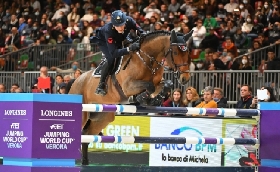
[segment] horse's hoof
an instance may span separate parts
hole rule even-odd
[[[104,136],[102,132],[101,132],[97,135],[101,136]]]
[[[83,159],[82,161],[82,165],[89,165],[89,160],[87,159]]]
[[[162,102],[163,98],[159,95],[158,94],[155,98],[151,99],[150,104],[150,106],[158,106],[162,105]]]
[[[164,80],[164,85],[162,91],[163,89],[163,93],[167,93],[167,92],[171,91],[173,84],[174,83],[170,80],[166,80],[165,82]]]
[[[139,105],[147,106],[149,103],[150,98],[150,94],[146,92],[144,92],[142,93],[136,97],[137,102],[141,104]]]

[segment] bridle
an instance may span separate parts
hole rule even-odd
[[[185,66],[189,66],[189,63],[187,62],[182,63],[184,64],[176,64],[174,58],[174,56],[178,55],[178,52],[177,51],[173,51],[173,49],[176,45],[176,49],[178,46],[180,50],[184,52],[188,52],[186,53],[189,54],[189,49],[188,49],[186,44],[184,43],[171,43],[170,47],[166,53],[165,56],[165,58],[169,58],[167,56],[170,54],[171,61],[173,66],[175,67],[173,68],[175,69],[171,70],[175,75],[174,75],[175,77],[178,81],[180,84],[180,80],[179,79],[181,74],[184,73],[188,73],[189,71],[190,70],[185,71],[181,71],[180,67]]]
[[[175,63],[174,56],[178,55],[177,52],[178,51],[173,51],[173,47],[175,46],[180,48],[179,49],[182,51],[186,51],[189,52],[187,47],[186,44],[182,43],[172,43],[171,42],[170,47],[166,53],[164,54],[165,58],[169,58],[167,57],[170,53],[171,62],[175,69],[171,71],[175,74],[176,74],[175,77],[180,76],[181,73],[186,73],[189,71],[181,71],[180,67],[185,66],[189,66],[189,63],[177,64]],[[162,67],[164,66],[164,61],[162,61],[160,62],[155,59],[157,58],[151,57],[151,56],[140,49],[140,50],[136,52],[137,55],[146,66],[152,73],[152,75],[155,75],[156,71]],[[149,58],[150,65],[148,65],[146,60],[139,54],[141,53],[145,55],[145,56]],[[158,65],[154,68],[153,69],[153,64],[155,63]]]

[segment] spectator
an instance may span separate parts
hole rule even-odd
[[[196,108],[217,108],[217,104],[213,99],[214,89],[210,86],[206,86],[208,87],[205,87],[203,95],[203,99],[204,99],[201,103],[196,106]]]
[[[77,24],[80,18],[80,16],[77,12],[77,8],[73,8],[71,12],[72,13],[69,13],[67,17],[68,21],[69,24],[70,22],[70,26],[72,21],[72,25],[74,23],[75,24],[76,22]]]
[[[192,14],[188,16],[188,24],[187,22],[188,27],[192,30],[193,28],[197,26],[197,20],[199,19],[198,15],[198,11],[196,10],[192,10],[191,13]]]
[[[235,45],[232,41],[230,37],[226,37],[226,41],[223,43],[222,48],[227,50],[227,52],[231,52],[236,58],[238,55],[237,49]]]
[[[157,9],[157,7],[155,3],[155,2],[152,1],[150,4],[150,5],[143,9],[143,12],[146,13],[145,18],[149,18],[150,19],[153,14],[156,13],[160,14],[161,13],[159,9]]]
[[[74,79],[76,79],[80,76],[82,75],[82,71],[79,69],[77,69],[74,74]]]
[[[72,44],[73,40],[72,41],[71,37],[69,37],[69,34],[67,30],[64,30],[63,33],[63,43],[66,44]]]
[[[20,86],[16,83],[12,84],[12,85],[10,89],[10,93],[16,93],[16,91],[19,87]]]
[[[207,30],[208,32],[210,29],[211,28],[215,28],[219,25],[218,24],[215,18],[211,16],[213,15],[209,12],[206,14],[206,19],[204,21],[203,25]]]
[[[185,3],[184,4],[180,6],[180,10],[185,11],[185,15],[188,16],[189,16],[193,15],[193,11],[197,10],[196,7],[193,6],[191,1],[187,0],[185,0]],[[198,15],[198,11],[196,11],[197,13]]]
[[[174,11],[171,11],[167,10],[167,7],[164,3],[162,6],[161,4],[161,8],[160,12],[161,10],[160,17],[160,18],[162,22],[167,21],[168,21],[168,19],[170,15],[169,11],[170,12],[171,12],[171,15],[172,13],[174,18],[174,13],[178,11],[172,12]]]
[[[206,32],[206,28],[202,25],[202,21],[203,20],[199,19],[197,21],[197,26],[193,28],[193,32],[192,36],[194,47],[199,47],[200,44],[205,37]]]
[[[233,13],[234,9],[237,9],[238,8],[238,4],[234,2],[236,1],[234,0],[230,0],[230,3],[227,3],[224,8],[228,13]]]
[[[52,88],[54,87],[54,79],[50,76],[48,74],[48,68],[45,66],[44,66],[40,68],[40,76],[38,77],[45,78],[50,77],[50,89],[42,89],[41,92],[46,93],[51,93],[53,92]],[[37,88],[38,82],[38,78],[35,78],[33,83],[34,83],[32,87],[32,89],[37,89],[38,87]]]
[[[226,27],[222,26],[221,26],[223,30],[222,33],[223,37],[225,38],[230,37],[228,38],[232,38],[235,33],[236,33],[237,27],[235,26],[234,25],[233,21],[227,21],[227,23]]]
[[[24,29],[25,30],[27,26],[27,24],[25,22],[24,18],[19,18],[19,27],[18,31],[20,35],[26,34],[25,33]]]
[[[34,11],[38,11],[36,10],[41,11],[41,6],[39,1],[37,0],[30,0],[31,4],[32,7]]]
[[[20,87],[16,89],[15,88],[15,93],[23,93],[23,91]]]
[[[55,91],[56,91],[57,94],[59,91],[59,84],[63,83],[64,81],[63,80],[63,76],[61,75],[57,75],[56,78],[56,84],[57,86]]]
[[[253,26],[252,22],[253,24],[251,16],[249,15],[248,14],[247,18],[246,18],[244,23],[243,24],[242,28],[242,32],[249,34],[251,31],[253,27]]]
[[[217,87],[214,88],[213,100],[217,103],[217,107],[220,108],[228,108],[227,102],[227,98],[224,97],[224,93],[222,89]]]
[[[227,12],[224,8],[223,4],[221,3],[219,3],[218,6],[218,11],[217,11],[215,15],[214,13],[214,17],[217,17],[215,18],[218,23],[219,26],[221,23],[224,23],[227,16]]]
[[[245,84],[241,86],[240,92],[240,96],[241,98],[237,103],[235,108],[240,109],[245,109],[254,108],[256,107],[252,106],[251,107],[253,98],[252,95],[252,90],[251,86],[250,86],[246,84]]]
[[[63,79],[64,83],[68,84],[71,79],[72,79],[70,75],[65,75]]]
[[[63,70],[57,67],[51,67],[51,70],[55,71],[54,70],[59,73],[70,73],[68,74],[72,77],[74,77],[75,70],[76,71],[79,67],[79,63],[76,61],[75,60],[72,64],[72,67],[70,68],[71,69]]]
[[[58,93],[61,94],[66,94],[66,88],[67,84],[62,82],[62,83],[59,84],[59,89]]]
[[[270,87],[265,87],[260,90],[265,90],[266,88],[267,92],[267,98],[263,100],[258,99],[258,97],[256,96],[253,98],[252,103],[250,107],[250,108],[255,109],[257,108],[257,105],[259,101],[262,102],[277,102],[277,100],[273,92],[273,89]]]
[[[233,36],[234,46],[235,44],[236,48],[242,49],[245,44],[247,40],[246,33],[242,33],[242,29],[238,27],[236,30],[236,32]]]
[[[183,98],[181,89],[174,89],[172,93],[170,98],[164,102],[163,101],[163,105],[161,106],[168,107],[184,107]],[[175,115],[173,116],[179,116],[177,115],[182,116],[179,114],[166,114],[170,116],[171,116]]]
[[[216,51],[218,50],[220,43],[219,44],[219,39],[215,34],[215,30],[212,26],[210,29],[209,27],[209,35],[206,36],[202,41],[200,45],[200,48],[204,49],[208,48],[213,50]]]
[[[12,50],[17,50],[21,48],[20,37],[19,35],[16,27],[13,27],[11,31],[12,33],[8,40],[6,44],[7,48],[9,47],[7,46],[10,46],[14,49]]]
[[[247,17],[249,14],[250,16],[250,14],[244,4],[245,3],[240,2],[242,3],[239,3],[239,10],[240,16],[243,20],[248,18]]]
[[[6,86],[5,85],[1,83],[0,86],[0,93],[6,93]]]
[[[188,107],[195,107],[199,104],[201,103],[200,97],[199,96],[195,88],[191,87],[188,87],[186,90],[186,96],[184,102],[184,104]]]
[[[69,23],[71,24],[65,29],[68,31],[68,37],[72,39],[72,40],[75,39],[76,35],[79,35],[77,34],[79,31],[79,27],[77,27],[74,20],[72,18]]]
[[[12,15],[11,18],[10,25],[11,27],[15,27],[18,28],[19,27],[19,23],[17,17],[16,19],[16,15]]]
[[[274,50],[270,48],[268,51],[268,55],[267,68],[265,69],[270,70],[279,70],[280,68],[280,59],[275,57],[275,55]]]
[[[94,30],[99,27],[101,27],[101,20],[99,19],[97,14],[93,14],[92,19],[92,20],[89,25],[90,25],[93,30]]]
[[[263,19],[261,20],[265,27],[269,26],[268,25],[268,21],[271,11],[270,5],[269,5],[268,1],[265,1],[263,6],[261,10],[261,14],[263,15]]]
[[[168,7],[168,11],[176,13],[176,11],[177,13],[180,7],[180,4],[176,1],[178,0],[171,0],[171,2]]]

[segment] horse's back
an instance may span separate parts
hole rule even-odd
[[[88,71],[84,73],[76,79],[72,85],[70,90],[69,93],[70,94],[83,94],[83,89],[84,91],[86,84],[87,86],[87,82],[92,78],[90,78],[92,74],[93,70],[89,70],[91,71]]]

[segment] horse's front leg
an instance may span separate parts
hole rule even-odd
[[[146,81],[140,80],[128,80],[127,78],[126,82],[123,83],[122,87],[125,95],[131,96],[133,95],[137,95],[136,100],[142,105],[148,105],[149,103],[150,98],[151,94],[155,92],[155,87],[153,82]]]
[[[163,100],[167,94],[167,93],[171,91],[173,84],[174,83],[170,80],[165,80],[161,82],[156,88],[156,89],[155,93],[152,94],[149,103],[150,106],[159,106],[161,105]]]

